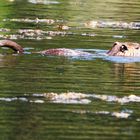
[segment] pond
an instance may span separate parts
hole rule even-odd
[[[139,139],[140,135],[140,111],[139,107],[140,103],[140,62],[139,58],[123,58],[100,56],[99,53],[104,53],[112,47],[113,42],[117,41],[124,42],[139,42],[140,28],[140,1],[136,0],[131,1],[115,0],[63,0],[0,0],[0,39],[10,39],[20,44],[24,48],[25,53],[21,55],[15,54],[10,50],[5,48],[0,48],[0,124],[1,140],[37,140],[56,139],[60,140],[67,139],[128,139]],[[76,49],[99,54],[95,57],[89,58],[74,58],[54,56],[45,56],[34,52],[42,51],[51,48],[65,48]]]

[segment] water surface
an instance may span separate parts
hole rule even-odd
[[[139,139],[140,123],[140,112],[139,108],[140,100],[140,80],[139,76],[140,72],[140,62],[139,58],[131,58],[109,57],[100,55],[110,49],[114,41],[126,41],[139,42],[139,28],[135,29],[130,28],[110,27],[89,27],[85,26],[89,21],[116,22],[129,23],[134,22],[139,24],[140,20],[140,2],[137,0],[132,1],[112,0],[99,1],[95,0],[89,0],[85,1],[81,0],[39,0],[41,1],[33,0],[0,0],[0,39],[10,39],[14,40],[23,46],[26,54],[20,55],[13,54],[11,50],[3,49],[0,50],[0,123],[1,140],[5,140],[20,139],[25,140],[30,139],[32,140],[61,139]],[[41,51],[50,48],[61,48],[59,47],[77,49],[97,54],[96,57],[86,58],[49,57],[31,52]]]

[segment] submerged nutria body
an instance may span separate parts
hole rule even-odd
[[[115,42],[113,46],[107,53],[107,55],[112,56],[118,56],[137,57],[139,56],[140,58],[140,44],[136,43],[126,42],[122,43],[124,42]],[[37,53],[39,53],[44,55],[48,55],[65,56],[72,56],[76,57],[81,56],[92,56],[92,54],[90,53],[77,50],[75,50],[64,48],[59,48],[55,49],[50,49],[38,52],[34,52]],[[12,49],[18,53],[23,53],[24,51],[22,47],[20,45],[13,41],[9,40],[1,40],[0,42],[0,46],[8,47]]]
[[[45,55],[60,56],[70,56],[74,57],[81,56],[88,56],[93,54],[89,54],[91,53],[81,51],[75,50],[64,48],[58,48],[56,49],[50,49],[38,52],[33,52],[35,53],[39,53]],[[22,47],[20,45],[13,41],[9,40],[0,40],[0,46],[3,47],[7,47],[13,49],[15,52],[20,53],[24,53],[24,51]]]
[[[81,56],[86,56],[87,55],[88,56],[92,54],[90,53],[81,51],[75,50],[64,48],[58,48],[54,49],[50,49],[39,52],[44,55],[48,55],[63,56],[70,56],[74,57]]]

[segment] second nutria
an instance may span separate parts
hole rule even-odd
[[[9,40],[0,40],[0,47],[6,47],[10,48],[16,52],[19,53],[23,53],[24,51],[22,47],[20,45],[13,41]]]
[[[64,48],[58,48],[56,49],[50,49],[38,52],[32,52],[35,53],[39,53],[45,55],[49,55],[64,56],[88,56],[93,54],[89,54],[91,53],[81,51],[75,50]],[[0,46],[3,47],[7,47],[13,49],[16,53],[20,53],[20,54],[24,53],[24,50],[23,49],[20,45],[13,41],[9,40],[0,40]]]

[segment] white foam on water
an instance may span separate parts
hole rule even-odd
[[[59,2],[58,1],[48,0],[28,0],[28,2],[35,4],[47,4],[45,5],[50,4],[59,4]]]
[[[47,102],[55,103],[66,104],[88,104],[92,102],[93,100],[97,99],[103,101],[110,102],[114,102],[118,103],[122,105],[127,103],[127,104],[132,102],[139,103],[140,103],[140,96],[133,95],[133,94],[128,96],[120,97],[108,95],[90,94],[79,93],[73,92],[59,93],[61,94],[51,92],[50,93],[38,94],[32,94],[32,97],[35,99],[30,99],[28,94],[24,95],[26,97],[1,97],[0,100],[1,101],[9,102],[18,101],[33,103],[37,103],[41,104]],[[74,110],[71,112],[75,113],[84,114],[88,113],[100,115],[107,115],[112,116],[118,118],[126,119],[130,117],[133,112],[134,111],[130,110],[124,109],[126,110],[112,112],[103,110],[104,111],[97,111],[93,112],[88,110]],[[137,118],[136,121],[140,121],[140,118]],[[41,99],[38,98],[42,97],[41,98]]]
[[[55,103],[59,103],[72,104],[88,104],[92,101],[88,99],[86,99],[87,95],[86,94],[71,92],[68,93],[63,93],[59,94],[55,93],[45,93],[44,96],[45,97],[51,102]]]
[[[117,118],[128,118],[131,114],[123,112],[115,112],[111,113],[113,117],[114,116]]]
[[[133,94],[128,96],[120,97],[108,95],[91,94],[87,94],[81,93],[72,92],[60,93],[61,94],[50,92],[52,93],[36,94],[31,95],[36,98],[37,98],[41,97],[46,99],[41,100],[37,99],[33,100],[28,99],[28,95],[25,96],[27,97],[2,97],[1,96],[0,101],[4,101],[9,102],[18,100],[21,101],[26,101],[38,103],[44,103],[47,98],[47,101],[54,103],[58,103],[71,104],[88,104],[92,102],[93,100],[98,99],[102,101],[110,102],[114,102],[119,103],[123,105],[124,104],[133,102],[138,103],[140,103],[140,96],[133,95]]]
[[[61,99],[57,100],[53,100],[52,102],[54,103],[58,103],[71,104],[89,104],[91,101],[87,99],[75,100],[71,99],[67,100],[61,100],[63,99],[59,100]]]
[[[140,118],[137,118],[136,121],[140,122]]]
[[[44,103],[44,100],[40,100],[39,99],[35,100],[30,100],[31,103]]]
[[[2,97],[1,96],[0,101],[4,101],[9,102],[14,101],[18,99],[17,97],[9,98]]]
[[[88,104],[92,101],[92,98],[97,99],[99,99],[103,101],[110,102],[115,102],[123,104],[132,102],[136,102],[139,103],[140,101],[140,96],[133,95],[133,94],[128,96],[120,97],[108,95],[105,95],[91,94],[77,93],[73,92],[61,93],[59,94],[55,93],[51,92],[53,93],[45,93],[44,95],[40,95],[40,96],[44,96],[46,98],[51,102],[58,103],[77,103],[75,102],[79,103]]]
[[[111,102],[117,102],[122,104],[132,102],[140,102],[140,96],[132,95],[134,94],[127,96],[125,96],[121,98],[116,96],[104,95],[99,95],[93,94],[95,95],[91,95],[95,98],[100,99],[104,101]]]

